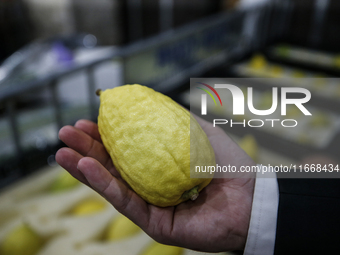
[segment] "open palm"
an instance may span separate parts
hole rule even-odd
[[[59,138],[70,148],[61,148],[56,155],[57,162],[79,180],[92,188],[105,198],[120,212],[125,215],[137,224],[149,235],[157,241],[166,244],[179,246],[195,250],[210,252],[215,252],[233,250],[242,250],[245,245],[249,223],[254,185],[254,176],[243,176],[243,178],[216,178],[203,190],[195,201],[188,201],[173,207],[160,208],[147,203],[128,187],[115,168],[101,141],[97,125],[89,120],[80,120],[74,126],[64,126],[59,133]],[[247,154],[241,149],[219,128],[213,128],[211,124],[198,118],[198,122],[206,133],[215,152],[216,163],[220,165],[233,165],[237,167],[244,165],[255,165]]]

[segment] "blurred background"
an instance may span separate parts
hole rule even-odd
[[[19,220],[26,217],[37,232],[49,238],[57,232],[69,232],[61,227],[75,219],[70,214],[73,205],[95,195],[84,187],[73,184],[55,162],[54,153],[63,145],[58,139],[58,131],[63,125],[74,124],[80,117],[96,121],[99,104],[95,91],[131,83],[137,83],[149,86],[167,95],[188,108],[190,77],[281,78],[283,85],[292,86],[293,81],[302,78],[311,80],[305,85],[313,94],[308,106],[314,117],[307,120],[294,108],[288,110],[288,115],[301,123],[297,129],[287,131],[281,128],[258,129],[244,128],[225,129],[258,164],[287,165],[305,163],[339,163],[340,91],[340,35],[338,25],[340,21],[340,1],[334,0],[101,0],[0,0],[0,193],[0,243]],[[83,240],[98,240],[104,228],[99,228],[96,233],[77,242],[77,252],[71,244],[65,246],[62,240],[54,239],[34,254],[54,254],[61,243],[68,249],[62,254],[103,254],[107,248],[98,245],[84,248]],[[254,84],[254,93],[257,106],[267,110],[271,105],[271,89],[278,84]],[[131,243],[123,241],[108,249],[129,249]],[[38,214],[40,200],[51,204],[51,210],[42,209]],[[133,241],[145,246],[148,239],[144,236]],[[52,206],[57,200],[66,205],[58,209]],[[123,254],[140,254],[140,250],[130,251]],[[58,193],[49,190],[56,185]],[[85,217],[98,217],[97,213]]]

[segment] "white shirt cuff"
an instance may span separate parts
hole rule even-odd
[[[263,174],[257,174],[255,182],[255,187],[253,199],[251,216],[247,239],[244,255],[272,255],[274,252],[276,232],[277,216],[279,197],[279,193],[277,180],[275,172],[271,174],[267,172],[265,177]]]

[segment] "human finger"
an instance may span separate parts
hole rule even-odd
[[[214,127],[213,124],[196,115],[192,113],[190,114],[193,116],[204,131],[208,137],[218,135],[224,134],[225,136],[225,132],[222,129],[218,127]]]
[[[58,164],[70,173],[73,177],[77,179],[83,183],[89,186],[89,184],[87,180],[83,174],[77,168],[79,160],[84,157],[75,151],[69,148],[62,148],[57,151],[57,152],[55,157]]]
[[[79,120],[78,120],[74,126],[90,136],[91,137],[101,143],[102,142],[100,134],[98,130],[98,125],[95,123],[89,120],[83,119]]]
[[[125,215],[138,225],[143,229],[147,229],[148,222],[149,216],[148,204],[140,197],[136,193],[130,189],[121,181],[115,177],[110,174],[108,170],[103,167],[98,161],[92,158],[88,157],[83,157],[78,163],[78,168],[84,176],[93,189],[103,196],[107,200],[120,212]]]
[[[65,126],[59,130],[59,138],[68,146],[79,153],[84,156],[92,157],[98,160],[102,165],[108,169],[114,168],[111,159],[104,146],[99,142],[81,130],[77,128],[70,126]],[[116,174],[115,172],[111,174]]]

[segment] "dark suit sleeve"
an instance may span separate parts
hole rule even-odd
[[[340,254],[340,179],[278,179],[279,191],[279,201],[276,236],[274,255],[303,254]]]

